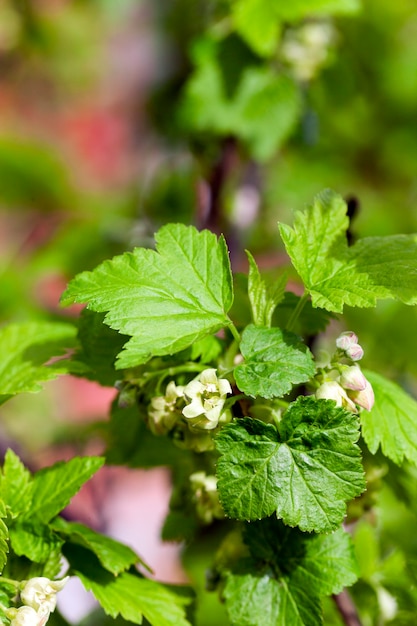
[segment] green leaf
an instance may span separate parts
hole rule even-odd
[[[371,384],[375,395],[375,403],[370,412],[362,411],[360,415],[362,432],[363,437],[371,453],[375,454],[380,445],[382,453],[399,465],[403,462],[404,457],[413,463],[417,465],[417,402],[395,383],[376,373],[364,370],[364,374]]]
[[[152,356],[171,354],[180,351],[203,337],[231,324],[227,314],[233,299],[230,264],[226,244],[222,236],[217,240],[216,236],[208,231],[199,232],[193,227],[187,227],[181,224],[170,224],[160,229],[156,235],[157,251],[146,249],[138,249],[105,262],[91,272],[80,273],[70,284],[63,297],[64,304],[75,302],[86,302],[93,311],[106,312],[105,321],[110,327],[131,336],[117,363],[118,368],[132,367],[145,362]]]
[[[88,580],[84,575],[79,574],[81,581],[87,590],[91,591],[106,613],[114,617],[119,614],[132,623],[142,624],[142,614],[152,626],[191,626],[185,616],[184,605],[188,603],[187,599],[174,593],[158,582],[136,576],[127,573],[123,573],[104,585]]]
[[[12,324],[0,329],[0,350],[2,357],[0,368],[0,404],[15,394],[25,392],[37,392],[43,387],[38,383],[55,378],[59,375],[68,371],[68,360],[57,360],[46,365],[53,357],[61,356],[70,348],[74,346],[76,330],[72,324],[41,322],[28,322],[19,324]]]
[[[271,327],[272,316],[277,305],[283,300],[288,276],[285,272],[273,285],[268,285],[262,278],[255,260],[249,251],[246,252],[249,262],[248,287],[248,293],[252,311],[253,321],[256,326],[260,326]]]
[[[101,313],[96,313],[85,308],[81,314],[79,322],[78,338],[80,342],[80,349],[75,352],[74,359],[86,365],[88,369],[83,375],[86,378],[96,381],[105,386],[114,386],[115,382],[120,378],[120,374],[115,369],[115,364],[116,358],[129,338],[108,327],[104,322],[105,315]]]
[[[340,529],[331,534],[318,536],[302,534],[299,530],[286,527],[278,520],[270,518],[246,526],[244,533],[244,539],[249,548],[250,556],[239,560],[226,577],[226,584],[223,592],[232,626],[322,626],[322,619],[320,598],[340,591],[357,580],[357,567],[354,557],[349,535]]]
[[[284,21],[296,21],[314,15],[352,14],[360,10],[361,6],[361,0],[292,0],[286,3],[277,1],[274,2],[277,17]],[[263,0],[265,3],[269,0]]]
[[[231,12],[232,18],[235,29],[239,34],[254,51],[261,56],[269,57],[273,55],[277,48],[279,37],[281,30],[281,25],[276,15],[276,10],[273,4],[270,0],[236,0],[232,3]]]
[[[91,478],[104,463],[104,459],[100,457],[76,457],[66,462],[59,462],[52,466],[43,469],[34,474],[33,479],[33,501],[30,513],[30,518],[46,522],[50,520],[63,510],[85,482]]]
[[[346,231],[348,226],[347,207],[342,198],[330,190],[326,190],[317,196],[312,206],[303,213],[297,212],[293,228],[283,224],[279,225],[281,236],[293,264],[311,295],[314,306],[341,313],[345,304],[360,307],[374,307],[378,299],[393,298],[407,304],[417,304],[417,237],[413,235],[400,235],[364,238],[351,247],[347,246]]]
[[[31,507],[32,501],[32,480],[30,472],[28,471],[15,453],[11,449],[7,449],[2,472],[0,474],[0,490],[1,496],[5,504],[9,515],[14,518],[25,512]]]
[[[306,531],[326,532],[335,528],[342,522],[346,509],[346,501],[360,494],[365,486],[359,448],[356,444],[359,434],[359,425],[357,416],[335,405],[334,401],[318,400],[311,397],[299,397],[287,410],[279,426],[279,431],[273,426],[255,419],[243,418],[225,426],[216,437],[216,446],[221,455],[217,465],[218,489],[223,508],[229,517],[241,520],[254,520],[270,516],[273,512],[288,525],[297,526]]]
[[[293,385],[308,381],[315,374],[315,365],[310,351],[300,340],[297,336],[277,328],[266,328],[250,325],[243,332],[240,347],[241,352],[245,359],[244,363],[235,368],[234,373],[237,386],[243,392],[254,397],[259,396],[266,398],[281,397],[290,391]]]
[[[117,575],[131,566],[139,562],[144,565],[139,556],[129,547],[111,538],[98,533],[80,523],[72,522],[67,522],[62,518],[57,518],[53,524],[54,530],[60,533],[70,542],[80,545],[94,553],[104,568],[113,574]]]
[[[121,573],[116,577],[102,567],[92,554],[81,547],[72,545],[68,552],[67,545],[65,554],[71,565],[73,571],[80,579],[87,591],[91,591],[106,613],[115,619],[120,614],[124,619],[137,624],[141,624],[144,616],[152,626],[191,626],[185,617],[185,605],[189,603],[190,599],[173,592],[160,583],[126,572]]]
[[[0,500],[0,575],[7,561],[7,555],[9,550],[8,545],[8,540],[9,534],[8,529],[6,525],[3,520],[7,515],[6,507],[3,501],[4,500]]]
[[[15,524],[10,530],[10,539],[12,548],[17,555],[26,557],[32,561],[39,563],[43,563],[47,561],[50,555],[60,549],[63,543],[62,539],[58,536],[45,524],[25,520]]]
[[[246,146],[252,156],[257,160],[264,161],[272,157],[294,129],[301,112],[301,99],[299,90],[294,81],[284,74],[278,74],[269,67],[251,65],[243,70],[239,83],[234,91],[233,97],[228,97],[223,81],[221,61],[219,57],[219,44],[215,40],[207,38],[199,41],[194,51],[195,70],[187,84],[181,111],[183,123],[194,131],[209,132],[225,137],[232,135],[239,138]]]

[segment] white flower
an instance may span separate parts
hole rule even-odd
[[[43,614],[53,612],[56,606],[56,595],[65,585],[69,577],[66,577],[61,580],[53,581],[45,577],[36,577],[27,581],[20,595],[23,603],[38,612],[41,611]]]
[[[11,617],[10,626],[40,626],[39,623],[40,618],[37,612],[30,606],[22,606],[18,609],[13,609],[6,614]],[[48,615],[49,618],[49,612]]]
[[[343,407],[353,412],[357,412],[356,406],[348,396],[346,392],[343,388],[338,382],[334,381],[327,381],[322,384],[315,392],[315,397],[318,399],[326,399],[335,400],[337,407]]]
[[[220,519],[224,518],[224,513],[219,500],[217,488],[217,481],[215,475],[207,475],[203,470],[190,475],[191,487],[196,505],[196,511],[199,518],[204,524],[210,524],[215,519]]]
[[[180,414],[177,405],[177,400],[183,397],[183,393],[184,387],[180,386],[176,386],[174,380],[167,384],[165,396],[159,396],[152,398],[148,414],[148,424],[151,431],[157,435],[163,435],[170,431],[175,425]]]
[[[184,397],[188,403],[182,411],[183,415],[188,419],[192,420],[191,425],[200,428],[210,430],[216,428],[222,413],[227,394],[232,393],[231,385],[227,379],[218,379],[215,369],[206,369],[199,376],[188,384],[184,389]]]

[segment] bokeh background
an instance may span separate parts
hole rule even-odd
[[[151,246],[154,231],[167,221],[183,221],[226,233],[235,270],[246,271],[243,249],[248,247],[267,271],[285,262],[276,221],[292,222],[293,211],[304,207],[322,188],[331,187],[346,198],[353,212],[352,237],[417,232],[417,6],[413,0],[341,0],[332,10],[309,14],[307,1],[295,15],[257,15],[260,22],[245,20],[229,0],[0,0],[0,323],[37,319],[76,319],[77,309],[61,310],[58,299],[70,277],[134,246]],[[32,469],[75,454],[93,454],[102,450],[99,426],[116,391],[69,377],[47,384],[44,394],[17,397],[0,408],[1,447],[13,446]],[[69,514],[134,546],[154,568],[157,577],[170,582],[188,580],[200,566],[188,557],[188,571],[180,563],[178,546],[161,544],[157,536],[168,506],[170,480],[165,469],[143,470],[108,467],[75,499]],[[385,302],[374,311],[347,310],[345,325],[360,330],[360,341],[366,348],[366,365],[393,377],[415,395],[417,388],[417,315],[414,309]],[[89,600],[81,598],[66,609],[68,619],[76,623],[90,607]]]

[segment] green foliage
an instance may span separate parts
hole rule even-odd
[[[288,276],[284,273],[273,285],[267,284],[261,276],[255,260],[248,250],[246,252],[249,262],[248,287],[248,294],[252,310],[253,321],[256,326],[261,326],[270,327],[272,322],[272,318],[274,311],[279,303],[283,300],[285,293],[285,288]]]
[[[7,561],[8,546],[7,542],[8,538],[8,529],[4,521],[7,513],[6,508],[2,500],[0,500],[0,571],[2,571]]]
[[[292,262],[312,298],[313,305],[331,311],[341,313],[345,304],[350,306],[365,307],[375,306],[378,299],[393,298],[408,304],[415,304],[417,300],[416,294],[417,290],[416,239],[413,235],[407,236],[403,235],[383,237],[372,237],[359,240],[355,245],[348,247],[345,233],[348,226],[347,208],[342,198],[333,192],[326,191],[317,196],[313,205],[305,212],[296,214],[294,228],[280,223],[280,233]]]
[[[249,549],[249,554],[237,561],[227,573],[224,595],[229,616],[232,624],[238,626],[265,626],[272,624],[291,626],[317,626],[322,624],[320,597],[340,592],[344,586],[353,584],[357,578],[357,568],[349,536],[340,529],[329,535],[306,535],[295,529],[288,528],[277,520],[270,518],[246,526],[244,530],[244,540]]]
[[[48,362],[55,357],[62,357],[68,349],[74,346],[75,342],[76,329],[72,324],[45,322],[27,322],[18,324],[11,324],[0,329],[0,346],[1,352],[4,356],[0,365],[0,403],[4,402],[13,395],[24,392],[37,392],[42,388],[40,382],[51,380],[60,374],[67,373],[69,369],[68,361],[59,359]]]
[[[171,354],[187,347],[197,340],[231,323],[227,315],[233,299],[230,270],[224,238],[217,239],[213,234],[206,231],[200,233],[194,229],[179,224],[162,227],[156,237],[158,251],[139,249],[104,263],[92,272],[83,273],[72,281],[63,297],[64,304],[75,302],[88,302],[89,308],[99,312],[107,312],[105,322],[112,328],[134,337],[127,343],[117,362],[117,368],[131,367],[145,362],[153,356]],[[168,323],[170,327],[169,337],[166,330]]]
[[[188,82],[181,111],[181,117],[184,124],[195,132],[209,132],[225,137],[232,135],[240,138],[251,155],[258,160],[265,161],[272,156],[294,129],[300,115],[301,107],[300,93],[292,79],[286,75],[275,73],[271,68],[253,64],[249,65],[243,70],[234,94],[230,98],[226,92],[222,75],[219,44],[211,37],[197,43],[193,52],[195,70]]]
[[[343,409],[335,407],[333,402],[300,397],[297,401],[290,405],[277,429],[273,426],[256,420],[244,419],[227,426],[217,435],[216,446],[221,455],[218,464],[218,490],[225,512],[231,517],[243,520],[256,520],[270,515],[274,512],[287,524],[308,531],[326,532],[335,528],[342,522],[346,509],[346,501],[360,494],[365,486],[359,448],[355,445],[359,435],[357,418]]]
[[[67,506],[73,496],[88,479],[91,478],[104,463],[104,459],[100,457],[86,457],[82,458],[76,457],[66,462],[59,462],[49,467],[40,470],[33,476],[32,491],[32,500],[30,510],[30,518],[45,522],[48,522]]]
[[[183,626],[190,626],[186,619],[184,606],[189,603],[189,599],[171,591],[159,583],[128,572],[121,573],[116,577],[112,575],[102,567],[97,559],[79,547],[72,546],[70,551],[66,550],[66,555],[71,564],[72,569],[79,577],[86,589],[92,592],[106,613],[114,618],[119,615],[130,622],[141,624],[145,616],[153,626],[167,626],[173,623]]]
[[[67,542],[82,546],[92,552],[98,559],[102,566],[116,576],[121,572],[127,570],[139,561],[138,557],[132,549],[110,538],[102,535],[79,523],[73,522],[67,522],[62,518],[57,518],[53,525],[54,530],[58,532],[66,538]]]
[[[281,330],[277,328],[266,328],[250,325],[244,330],[240,347],[245,360],[243,364],[237,366],[234,373],[238,388],[246,394],[254,397],[259,396],[269,399],[275,397],[281,397],[290,391],[293,385],[308,381],[314,374],[315,368],[311,353],[296,335]]]
[[[376,401],[371,411],[362,413],[361,418],[362,435],[370,451],[375,454],[380,445],[383,454],[398,464],[402,463],[405,458],[417,465],[417,402],[395,383],[376,373],[367,371],[366,375],[374,390]]]

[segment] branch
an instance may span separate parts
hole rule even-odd
[[[338,610],[346,626],[362,626],[361,622],[358,615],[356,608],[349,594],[346,589],[337,595],[332,596]]]

